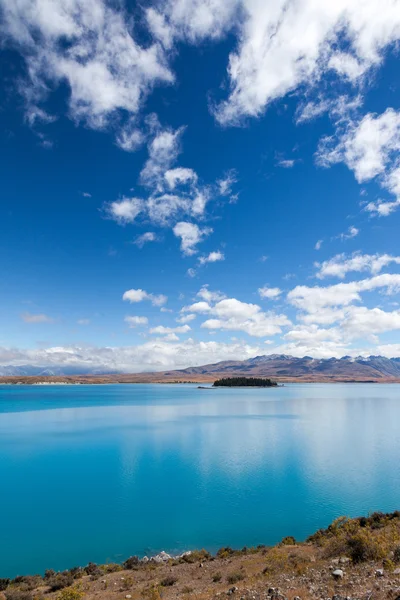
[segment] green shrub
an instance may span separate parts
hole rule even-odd
[[[185,594],[189,594],[193,592],[194,591],[192,587],[188,586],[184,586],[181,591],[181,593]]]
[[[393,552],[393,558],[394,562],[399,563],[400,561],[400,545],[396,546]]]
[[[230,547],[221,547],[217,552],[217,557],[220,558],[226,558],[234,556],[234,555],[238,553]]]
[[[73,584],[73,576],[68,571],[64,573],[58,573],[47,580],[47,583],[51,591],[57,591],[70,586]]]
[[[6,590],[10,583],[10,579],[8,578],[0,578],[0,591],[2,591]]]
[[[123,563],[123,567],[128,570],[133,569],[139,565],[139,558],[136,556],[131,556]]]
[[[347,540],[348,554],[354,563],[376,560],[382,559],[385,553],[379,542],[370,535],[363,531],[352,536]]]
[[[32,596],[31,592],[27,591],[23,591],[18,589],[8,588],[5,592],[6,600],[32,600]]]
[[[74,567],[70,569],[69,568],[69,572],[73,577],[74,579],[78,579],[82,578],[85,573],[84,569],[81,567]]]
[[[281,542],[281,545],[296,545],[296,541],[294,537],[292,536],[287,536],[283,538]]]
[[[237,572],[233,572],[228,575],[227,577],[227,581],[229,584],[233,584],[237,583],[237,582],[245,579],[245,575],[242,572],[238,571]]]
[[[84,594],[82,591],[75,587],[67,587],[62,590],[57,596],[57,600],[82,600]]]
[[[36,576],[22,576],[18,577],[19,582],[18,580],[19,589],[23,591],[31,591],[42,585],[43,581],[42,577],[38,575],[34,575]]]
[[[183,562],[189,563],[191,564],[199,561],[200,562],[206,561],[212,559],[211,554],[207,551],[203,549],[201,550],[197,550],[193,551],[189,554],[186,554],[180,557],[180,561]]]
[[[221,572],[215,572],[212,577],[212,581],[215,583],[220,582],[222,578],[222,576]]]

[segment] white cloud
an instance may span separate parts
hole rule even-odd
[[[159,371],[184,368],[191,366],[199,366],[224,360],[241,360],[253,357],[263,352],[263,348],[259,346],[237,341],[233,343],[221,343],[214,341],[203,342],[190,339],[177,343],[169,342],[165,340],[153,339],[143,344],[135,346],[114,347],[78,346],[53,347],[30,350],[11,348],[0,348],[0,364],[13,365],[58,366],[88,368],[100,368],[107,371],[120,370],[130,373],[148,371]]]
[[[360,293],[373,290],[386,288],[386,294],[392,294],[400,290],[400,274],[382,274],[371,278],[347,283],[341,283],[325,287],[316,286],[312,287],[304,286],[297,286],[287,294],[287,299],[292,305],[306,312],[315,314],[323,309],[346,306],[361,299]]]
[[[185,324],[184,325],[172,328],[171,327],[159,326],[150,329],[150,333],[153,334],[158,334],[162,335],[175,334],[179,333],[182,334],[189,332],[191,329],[189,325]]]
[[[148,325],[148,319],[147,317],[137,316],[126,316],[124,320],[128,324],[130,328],[134,328],[138,326],[144,326]]]
[[[294,159],[282,159],[277,162],[277,164],[278,166],[286,169],[291,168],[293,168],[297,161]]]
[[[173,229],[174,236],[181,238],[181,249],[184,255],[191,256],[197,252],[196,246],[202,241],[204,237],[208,235],[212,232],[211,228],[201,228],[195,224],[187,222],[178,222]]]
[[[296,123],[299,124],[313,120],[321,116],[327,112],[335,124],[340,124],[343,120],[348,121],[351,117],[361,107],[363,100],[362,96],[358,94],[359,95],[350,97],[346,95],[336,95],[332,98],[325,98],[320,95],[316,101],[307,101],[298,105],[296,112]]]
[[[141,289],[132,289],[127,291],[123,294],[122,299],[131,303],[137,303],[146,300],[150,301],[154,306],[162,306],[167,302],[168,298],[162,294],[156,295],[147,292]]]
[[[172,189],[176,188],[177,183],[184,184],[191,182],[197,183],[198,178],[197,174],[191,168],[187,168],[177,167],[179,168],[170,169],[165,172],[164,177],[169,187]]]
[[[274,335],[281,332],[283,326],[291,325],[286,315],[278,315],[273,312],[262,312],[261,308],[257,305],[242,302],[234,298],[228,298],[218,302],[211,308],[207,303],[197,303],[197,305],[205,304],[204,308],[194,305],[186,309],[194,312],[207,312],[216,318],[211,318],[202,323],[202,327],[213,330],[221,329],[226,330],[243,331],[249,335],[257,337],[265,337]]]
[[[190,322],[196,319],[197,315],[192,313],[190,313],[186,315],[182,315],[176,319],[176,321],[182,324],[185,324]]]
[[[392,263],[400,264],[400,257],[384,254],[369,255],[356,252],[349,256],[343,253],[335,256],[329,260],[316,264],[318,271],[316,276],[320,279],[330,276],[337,277],[342,279],[350,272],[363,272],[368,271],[373,274],[377,274],[385,267]]]
[[[182,127],[175,130],[169,129],[160,129],[151,141],[148,146],[149,157],[140,175],[142,183],[149,186],[157,185],[164,177],[166,173],[179,155],[181,139],[184,129]]]
[[[163,340],[167,342],[174,342],[179,341],[180,338],[174,333],[169,333],[163,337]]]
[[[323,240],[318,240],[315,245],[315,250],[320,250],[322,246],[323,242]]]
[[[197,43],[206,38],[217,39],[224,35],[229,28],[234,25],[237,11],[240,4],[238,0],[232,0],[228,2],[221,0],[209,0],[205,3],[201,0],[168,0],[161,3],[159,12],[151,8],[147,10],[147,17],[150,28],[155,38],[160,40],[168,49],[172,44],[173,40],[183,40],[193,43]]]
[[[211,308],[211,306],[205,301],[200,301],[188,306],[184,306],[181,310],[183,311],[181,312],[191,312],[203,314],[204,313],[210,312]]]
[[[199,297],[209,303],[212,303],[217,302],[226,298],[225,294],[220,291],[213,291],[209,289],[209,285],[207,284],[203,285],[197,294],[197,297]]]
[[[367,204],[365,209],[374,215],[387,216],[400,205],[400,168],[398,164],[398,153],[400,149],[400,111],[396,111],[392,108],[388,108],[384,113],[377,115],[370,113],[366,115],[359,122],[349,121],[344,129],[340,128],[337,136],[323,138],[320,143],[317,155],[318,163],[326,167],[343,162],[352,170],[358,183],[370,181],[376,178],[381,187],[394,195],[395,199],[391,201],[381,200]]]
[[[199,263],[200,265],[204,265],[208,263],[212,263],[225,260],[225,254],[220,251],[214,251],[209,253],[209,254],[205,256],[199,257]]]
[[[270,299],[274,299],[278,298],[281,294],[283,292],[279,289],[281,288],[274,287],[276,288],[271,288],[267,286],[258,289],[258,294],[259,294],[261,298]]]
[[[27,312],[25,312],[20,315],[22,320],[27,323],[51,323],[55,320],[45,314],[34,314]]]
[[[350,226],[346,232],[339,234],[338,238],[342,240],[343,241],[354,238],[355,237],[359,234],[360,230],[354,226]]]
[[[132,22],[121,9],[114,8],[103,0],[72,0],[68,2],[61,0],[19,0],[15,2],[0,0],[3,21],[2,37],[19,50],[26,61],[29,80],[21,87],[30,105],[45,100],[51,88],[65,82],[69,88],[69,112],[72,119],[83,120],[89,127],[104,128],[117,110],[124,110],[135,115],[139,110],[147,94],[156,83],[171,83],[175,79],[168,67],[160,45],[155,43],[143,48],[134,38]]]
[[[225,173],[223,178],[219,179],[217,182],[218,193],[222,196],[228,196],[232,195],[232,189],[234,185],[238,181],[236,169],[232,169]]]
[[[333,3],[324,3],[307,0],[300,2],[287,2],[279,0],[273,3],[260,0],[242,0],[238,48],[230,55],[228,71],[231,87],[229,98],[217,107],[216,116],[222,124],[236,123],[245,116],[259,116],[268,104],[300,86],[312,86],[325,73],[332,71],[338,77],[356,84],[367,70],[382,63],[385,48],[400,37],[400,9],[396,2],[385,0],[384,7],[376,0],[360,0],[349,3],[344,0],[337,0]]]
[[[344,320],[341,323],[342,331],[347,335],[353,339],[369,337],[372,335],[400,329],[400,311],[386,312],[377,307],[370,309],[363,306],[352,306],[347,309]]]
[[[107,215],[112,219],[116,221],[121,225],[123,225],[134,222],[137,216],[143,211],[144,205],[142,200],[137,198],[124,198],[121,200],[112,202],[106,205],[105,210]]]
[[[142,145],[144,141],[144,137],[143,133],[137,126],[136,120],[132,119],[120,127],[116,137],[116,145],[126,152],[134,152]]]
[[[133,243],[139,247],[139,248],[143,248],[143,246],[147,243],[152,242],[157,240],[157,235],[153,232],[146,232],[136,237]]]
[[[192,278],[194,278],[196,275],[196,270],[193,268],[189,268],[187,271],[187,275]]]

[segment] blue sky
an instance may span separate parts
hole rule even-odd
[[[395,1],[359,0],[315,3],[310,0],[273,1],[249,0],[181,0],[138,3],[97,0],[0,0],[1,22],[1,228],[0,245],[3,258],[0,325],[0,365],[73,365],[134,371],[173,368],[275,352],[320,357],[367,354],[400,355],[400,247],[400,90],[397,43],[400,37],[400,3]]]

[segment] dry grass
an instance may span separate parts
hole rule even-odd
[[[204,550],[161,564],[151,563],[143,564],[135,560],[125,562],[131,569],[112,564],[99,566],[91,563],[85,568],[76,568],[60,574],[48,572],[45,578],[37,577],[19,577],[12,581],[1,579],[3,590],[0,594],[0,600],[126,600],[127,595],[133,600],[171,600],[177,598],[205,600],[226,594],[234,585],[238,590],[235,597],[245,600],[266,600],[268,588],[279,588],[281,594],[290,600],[297,596],[304,600],[317,600],[331,598],[335,595],[354,598],[368,597],[373,589],[373,600],[395,600],[400,594],[400,573],[395,573],[400,565],[400,513],[385,515],[377,513],[365,519],[339,519],[326,529],[318,532],[304,544],[293,544],[294,540],[288,538],[276,547],[270,549],[263,547],[238,550],[223,547],[214,558]],[[337,581],[332,577],[332,570],[339,567],[344,570],[344,578]],[[376,578],[375,572],[379,567],[384,569],[383,577]],[[62,589],[55,590],[54,582],[63,585]]]

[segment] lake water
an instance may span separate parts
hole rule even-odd
[[[226,544],[236,547],[275,543],[288,534],[301,540],[340,515],[356,516],[376,510],[389,511],[400,509],[400,385],[361,384],[296,384],[274,389],[232,389],[200,390],[194,385],[21,386],[0,386],[0,577],[62,569],[94,562],[120,561],[133,554],[153,554],[161,550],[175,552],[204,547],[213,551]]]

